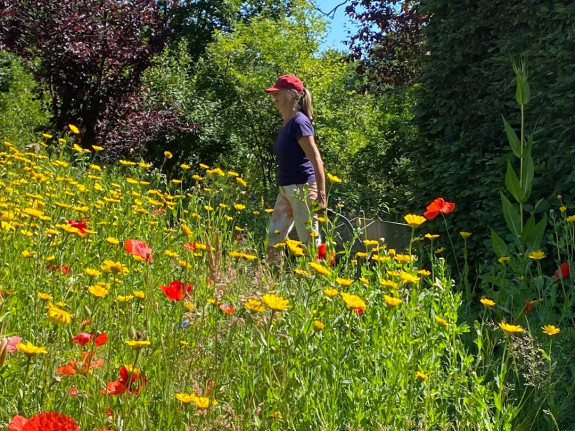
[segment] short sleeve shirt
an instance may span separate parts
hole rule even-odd
[[[283,186],[297,184],[311,183],[315,182],[315,175],[313,166],[305,154],[298,141],[302,136],[314,136],[314,131],[311,122],[307,116],[301,112],[299,112],[285,124],[280,131],[274,145],[274,151],[277,161],[277,169],[278,185]]]

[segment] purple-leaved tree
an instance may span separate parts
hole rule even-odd
[[[80,127],[82,144],[86,147],[96,144],[110,147],[121,152],[139,147],[163,133],[189,132],[198,127],[179,120],[177,109],[165,106],[158,107],[146,102],[142,96],[141,82],[144,71],[151,65],[153,57],[162,51],[171,33],[168,17],[174,4],[165,0],[68,0],[64,1],[44,0],[0,0],[0,48],[6,49],[25,59],[39,81],[43,83],[50,93],[54,128],[62,130],[69,122]]]
[[[346,6],[346,13],[351,17],[359,22],[360,26],[356,34],[352,36],[350,44],[351,56],[352,60],[360,60],[358,70],[360,74],[366,75],[371,83],[378,87],[387,85],[398,86],[410,85],[418,78],[420,71],[419,60],[425,51],[425,45],[423,41],[422,30],[428,20],[419,12],[419,1],[381,0],[352,0],[350,5]]]

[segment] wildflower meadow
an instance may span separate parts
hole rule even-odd
[[[238,173],[207,166],[180,166],[181,177],[168,181],[161,171],[143,162],[125,161],[104,168],[94,161],[101,148],[84,149],[73,142],[74,125],[70,133],[60,139],[46,134],[36,152],[6,142],[0,155],[2,274],[0,312],[2,335],[0,362],[0,422],[9,429],[45,429],[17,423],[72,423],[56,429],[111,430],[184,429],[508,429],[521,407],[520,388],[507,384],[516,361],[510,351],[531,343],[545,373],[538,377],[553,385],[552,343],[564,333],[554,322],[533,321],[531,327],[514,323],[522,320],[488,296],[476,299],[484,309],[473,327],[461,319],[462,293],[454,288],[449,270],[432,242],[437,237],[425,230],[426,217],[413,214],[404,217],[414,233],[408,250],[387,249],[384,239],[364,241],[364,252],[337,254],[330,238],[330,219],[321,218],[328,244],[317,250],[286,239],[284,262],[278,267],[265,263],[265,228],[269,211]],[[428,218],[451,213],[455,205],[438,198],[425,213]],[[556,222],[558,235],[574,235],[572,215]],[[503,360],[490,362],[492,355],[503,348]],[[529,257],[536,265],[543,255],[532,252]],[[560,275],[562,287],[570,275],[568,269]]]
[[[283,257],[278,265],[266,261],[266,226],[271,210],[240,173],[212,166],[180,164],[177,176],[168,178],[159,167],[138,159],[102,164],[104,147],[83,148],[73,124],[62,135],[40,134],[38,143],[22,147],[5,141],[0,156],[1,275],[0,282],[0,426],[10,430],[448,430],[568,429],[573,403],[573,253],[575,222],[566,205],[550,212],[545,224],[523,215],[530,188],[529,151],[522,146],[527,140],[509,128],[508,137],[527,167],[519,177],[508,172],[509,193],[518,203],[503,199],[504,213],[517,241],[509,242],[503,234],[493,233],[494,264],[474,281],[466,263],[466,251],[473,242],[473,232],[449,232],[448,218],[457,215],[457,203],[438,198],[403,217],[412,234],[406,249],[391,249],[383,238],[367,239],[356,233],[363,250],[351,252],[350,244],[335,244],[333,215],[320,217],[323,243],[318,249],[288,238],[279,245]],[[464,256],[454,256],[455,267],[449,267],[444,256],[453,250],[454,241],[463,244]],[[447,234],[426,228],[438,220],[445,222]],[[335,190],[341,181],[334,173],[329,175],[329,190]],[[163,161],[173,158],[166,150]]]

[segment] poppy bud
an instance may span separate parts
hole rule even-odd
[[[555,280],[564,279],[566,279],[570,277],[570,267],[568,262],[563,262],[558,270],[556,270],[554,276]]]
[[[2,367],[5,361],[6,356],[8,348],[8,339],[4,338],[1,340],[0,341],[0,368]]]

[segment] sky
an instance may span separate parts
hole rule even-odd
[[[348,32],[355,28],[350,18],[345,13],[345,5],[339,7],[336,11],[333,19],[326,17],[329,25],[328,30],[327,39],[321,46],[322,49],[326,49],[329,47],[333,47],[337,49],[346,51],[347,47],[343,43],[343,41],[348,39]],[[319,9],[325,13],[329,12],[336,6],[344,2],[346,0],[311,0],[311,2]]]

